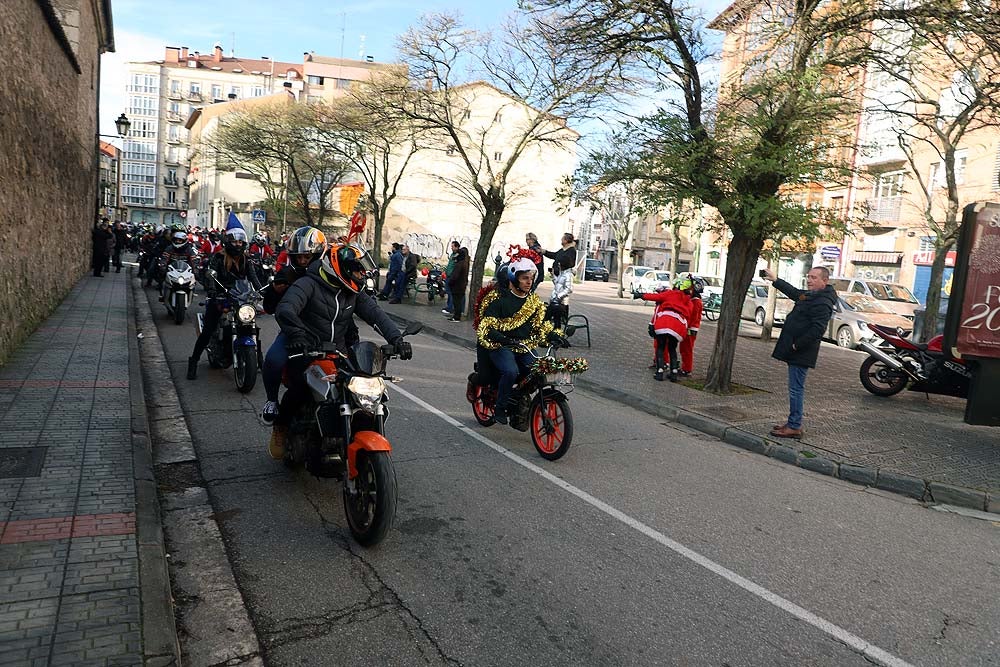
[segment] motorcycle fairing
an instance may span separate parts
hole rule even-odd
[[[245,347],[256,347],[256,340],[254,336],[245,335],[238,338],[237,345]]]
[[[363,449],[370,452],[391,452],[391,445],[387,439],[379,433],[372,431],[358,431],[354,436],[354,438],[347,448],[347,457],[348,475],[350,479],[356,478],[358,474],[356,463],[358,451]]]

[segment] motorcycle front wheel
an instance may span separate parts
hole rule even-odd
[[[257,360],[256,347],[252,347],[240,346],[237,352],[234,369],[234,375],[236,386],[239,392],[244,393],[249,393],[255,386],[257,375]]]
[[[882,361],[869,356],[861,365],[859,373],[861,382],[865,389],[876,396],[887,397],[897,394],[905,388],[909,379],[907,375],[890,367]]]
[[[181,303],[174,306],[174,320],[176,325],[180,325],[184,322],[186,314],[186,304]]]
[[[565,396],[555,393],[550,395],[536,396],[533,400],[529,410],[529,428],[533,444],[540,455],[547,460],[556,460],[565,455],[571,445],[573,433],[573,419]]]
[[[467,397],[471,404],[475,418],[480,425],[485,426],[492,426],[495,422],[494,416],[495,408],[496,391],[493,387],[472,384],[470,380],[467,392]]]
[[[213,338],[206,349],[206,351],[210,368],[217,369],[225,368],[226,363],[219,351],[220,345],[213,335]]]
[[[360,451],[357,456],[358,475],[355,481],[355,490],[352,494],[344,484],[344,508],[350,531],[354,539],[361,545],[367,547],[380,543],[388,533],[394,521],[397,503],[397,481],[391,458],[388,452]]]

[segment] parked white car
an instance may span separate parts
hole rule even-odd
[[[654,270],[645,273],[636,283],[636,291],[643,292],[654,292],[663,289],[669,289],[671,286],[670,272],[666,271]]]
[[[634,293],[641,290],[639,289],[640,281],[645,274],[655,271],[653,267],[630,265],[625,268],[623,274],[623,286],[627,287],[630,292]]]

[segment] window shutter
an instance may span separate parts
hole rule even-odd
[[[1000,144],[998,144],[997,153],[992,174],[991,184],[991,191],[995,192],[1000,191]]]

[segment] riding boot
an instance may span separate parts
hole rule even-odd
[[[678,378],[678,368],[679,364],[675,359],[671,359],[670,364],[670,371],[669,380],[672,382],[677,382]]]
[[[187,374],[187,380],[193,380],[197,379],[197,368],[199,360],[191,356],[188,361]]]
[[[268,452],[272,459],[277,460],[282,460],[285,455],[285,442],[287,431],[287,426],[274,424],[268,447]]]

